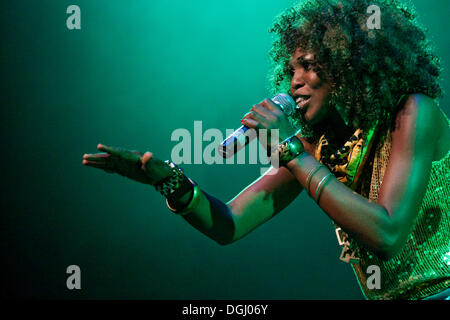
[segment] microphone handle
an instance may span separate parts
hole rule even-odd
[[[224,158],[228,158],[232,156],[247,145],[251,141],[256,137],[256,134],[246,134],[246,132],[249,128],[243,125],[229,136],[219,145],[218,150],[219,154]],[[289,95],[285,93],[281,93],[273,97],[272,100],[275,104],[279,105],[282,110],[286,115],[290,115],[294,112],[295,104],[293,100]]]
[[[228,158],[232,156],[247,145],[251,141],[257,136],[253,134],[248,135],[244,133],[250,128],[244,125],[243,125],[226,138],[224,142],[219,145],[218,151],[220,155],[224,158]]]

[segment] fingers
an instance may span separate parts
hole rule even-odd
[[[82,164],[88,166],[93,167],[104,170],[109,173],[114,173],[113,168],[113,163],[111,163],[111,155],[107,153],[98,153],[96,154],[84,154]]]
[[[261,128],[262,126],[259,122],[254,120],[250,118],[244,118],[246,119],[242,119],[241,122],[242,124],[250,128],[256,129],[257,128]]]
[[[107,146],[102,144],[98,144],[96,148],[102,151],[106,152],[114,156],[118,156],[119,157],[123,154],[124,150],[120,148]]]
[[[259,104],[259,105],[263,106],[266,109],[277,114],[280,112],[282,112],[281,108],[270,99],[266,99]]]
[[[105,162],[95,161],[91,161],[84,159],[82,163],[84,165],[100,169],[104,170],[109,173],[113,173],[114,172],[112,169],[111,164]]]
[[[276,117],[274,113],[263,106],[261,105],[254,105],[251,110],[263,118],[268,120],[271,121],[276,121]]]
[[[95,154],[85,154],[83,155],[83,159],[90,161],[104,161],[110,158],[111,157],[110,154],[106,153],[99,153]]]
[[[246,114],[241,121],[244,125],[254,128],[258,128],[260,129],[264,128],[269,129],[269,124],[273,124],[277,122],[280,115],[282,111],[271,99],[266,99],[259,104],[254,105],[251,109],[251,111]]]
[[[260,129],[267,128],[267,124],[269,121],[264,116],[259,113],[255,111],[254,112],[252,107],[252,111],[248,112],[243,118],[241,121],[241,123],[247,126],[252,128],[256,128]]]
[[[140,164],[141,158],[141,153],[138,151],[133,150],[133,151],[128,150],[116,147],[107,146],[102,144],[98,144],[97,147],[99,150],[104,151],[108,153],[112,156],[118,158]]]

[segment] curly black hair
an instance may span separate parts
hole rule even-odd
[[[439,59],[433,52],[433,48],[425,33],[425,29],[417,22],[417,15],[412,8],[397,0],[306,0],[280,14],[269,31],[277,36],[269,53],[272,63],[270,74],[272,93],[289,92],[292,76],[289,64],[289,59],[297,47],[315,54],[315,59],[325,71],[317,69],[320,77],[326,77],[331,86],[330,101],[336,108],[347,123],[366,131],[376,123],[385,124],[390,123],[399,99],[403,94],[422,93],[436,100],[442,96],[440,81],[441,68]],[[291,123],[302,130],[303,136],[311,138],[321,134],[307,125],[298,110],[290,118]],[[367,12],[371,4],[380,7],[381,29],[368,29],[367,22],[371,14]]]

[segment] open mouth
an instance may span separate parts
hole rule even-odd
[[[297,106],[297,108],[302,109],[310,102],[311,96],[306,96],[300,95],[302,96],[298,96],[295,101]]]

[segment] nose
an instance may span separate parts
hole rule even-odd
[[[305,84],[304,77],[303,79],[304,71],[302,68],[297,68],[294,73],[292,77],[291,84],[291,92],[293,93],[298,89],[304,86]]]

